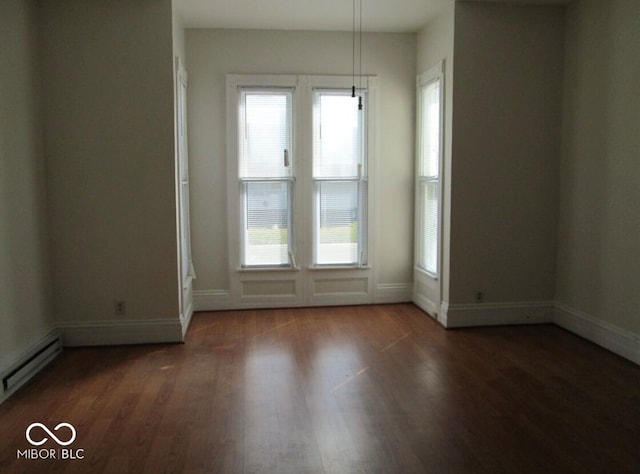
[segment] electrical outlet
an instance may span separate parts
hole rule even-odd
[[[124,301],[116,301],[114,307],[114,311],[115,315],[122,316],[126,315],[126,302]]]

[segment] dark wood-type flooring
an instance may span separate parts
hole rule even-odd
[[[159,473],[421,473],[640,473],[640,367],[552,325],[445,330],[412,304],[396,305],[195,313],[186,344],[67,349],[44,372],[0,406],[0,472]],[[61,421],[73,424],[78,434],[71,448],[83,450],[84,460],[17,460],[17,451],[28,448],[24,429],[35,421],[52,428]],[[51,439],[42,448],[60,448]]]

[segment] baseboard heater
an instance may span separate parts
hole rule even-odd
[[[12,392],[25,383],[58,355],[62,350],[62,342],[60,336],[56,335],[44,341],[42,345],[6,374],[2,379],[2,384],[5,395]]]

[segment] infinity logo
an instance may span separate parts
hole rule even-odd
[[[25,434],[27,439],[31,444],[35,446],[39,446],[45,443],[49,438],[45,437],[39,441],[34,441],[31,437],[31,430],[36,427],[40,427],[57,443],[62,446],[66,446],[72,444],[76,437],[76,431],[74,427],[70,424],[65,422],[59,424],[53,429],[56,431],[63,427],[67,427],[71,433],[71,438],[67,441],[63,441],[56,437],[54,433],[47,428],[44,424],[36,422],[28,426]]]

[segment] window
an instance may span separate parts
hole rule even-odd
[[[314,127],[313,144],[314,227],[313,232],[313,264],[318,265],[347,265],[358,266],[366,263],[366,213],[367,191],[365,142],[364,137],[365,124],[364,113],[357,108],[357,98],[351,98],[351,90],[315,90],[314,98],[313,123]]]
[[[177,141],[178,175],[178,210],[180,245],[180,258],[181,278],[183,290],[189,289],[195,273],[192,261],[190,232],[189,175],[187,141],[187,75],[181,61],[176,61],[176,83],[177,91],[176,95]]]
[[[292,168],[292,90],[266,90],[243,89],[240,94],[239,115],[239,172],[241,200],[242,241],[241,250],[241,266],[246,267],[277,266],[287,266],[291,264],[293,236],[292,229],[292,190],[294,174]]]
[[[419,85],[418,107],[419,111],[416,198],[416,235],[417,245],[416,266],[436,277],[439,270],[440,194],[441,142],[442,93],[441,88],[441,75],[430,78],[421,78]]]
[[[265,307],[328,304],[360,304],[372,302],[376,296],[371,212],[375,179],[374,159],[367,158],[375,155],[375,133],[377,102],[377,79],[364,76],[357,95],[362,96],[363,110],[358,109],[358,98],[351,97],[352,76],[274,75],[245,75],[227,74],[227,185],[229,297],[234,307]]]

